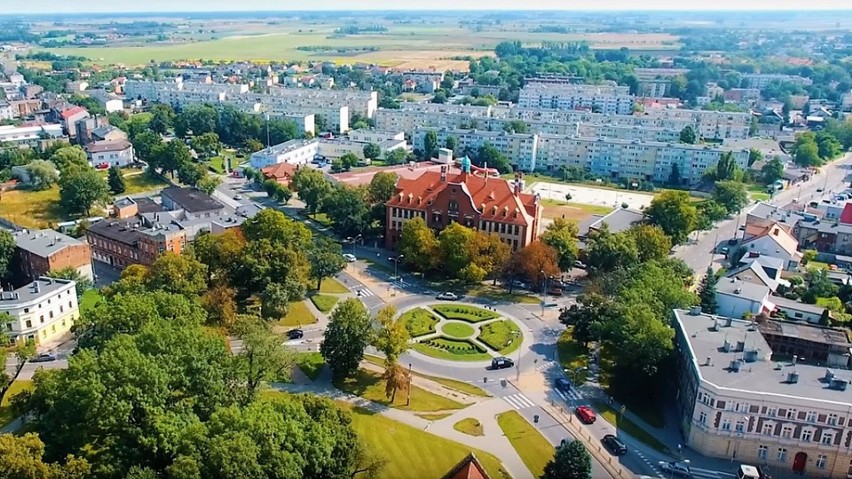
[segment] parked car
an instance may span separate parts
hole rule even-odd
[[[575,413],[582,422],[586,424],[593,424],[596,420],[596,415],[594,411],[590,407],[586,406],[580,406],[576,408]]]
[[[243,196],[240,194],[236,194],[233,198],[233,199],[238,201],[243,199]]]
[[[574,263],[574,267],[577,268],[582,269],[586,269],[587,267],[585,264],[578,260],[577,259]]]
[[[344,259],[348,262],[354,262],[358,259],[353,255],[348,253],[346,253],[342,255]]]
[[[686,478],[691,477],[691,472],[688,464],[684,462],[670,462],[660,461],[659,464],[659,469],[663,472],[669,475],[674,475]]]
[[[562,296],[564,290],[560,287],[552,287],[548,290],[548,294],[552,295],[553,296]]]
[[[492,369],[501,369],[510,368],[514,366],[514,362],[512,359],[504,357],[498,357],[492,359],[491,365]]]
[[[459,297],[455,294],[451,292],[444,292],[437,295],[435,299],[442,300],[454,301],[459,299]]]
[[[571,390],[571,382],[567,378],[562,377],[555,379],[554,385],[556,389],[561,391],[567,393]]]
[[[303,338],[304,334],[303,330],[299,329],[294,329],[287,332],[287,335],[290,340],[300,339]]]
[[[626,454],[628,450],[626,445],[617,437],[611,434],[603,436],[602,442],[614,455],[618,456]]]
[[[30,362],[49,362],[57,360],[57,356],[52,352],[43,353],[39,354],[31,359]]]

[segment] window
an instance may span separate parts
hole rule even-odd
[[[704,424],[706,425],[707,417],[707,416],[706,412],[702,411],[699,414],[699,423]]]
[[[797,410],[795,409],[788,409],[786,412],[786,418],[789,419],[795,419],[797,415]]]
[[[790,438],[792,437],[793,427],[791,426],[786,426],[786,425],[782,427],[782,429],[781,436],[785,438]]]
[[[740,433],[744,433],[745,431],[745,425],[743,421],[737,421],[735,427],[736,432]]]
[[[759,445],[758,450],[758,457],[761,459],[766,459],[768,454],[768,450],[767,446],[763,445]]]
[[[40,322],[43,323],[44,321],[44,317],[42,314],[40,317]]]
[[[32,326],[31,320],[26,320],[25,325],[27,328],[31,328]]]
[[[823,432],[821,439],[821,443],[824,444],[829,445],[833,442],[834,434],[833,432]]]
[[[28,313],[29,312],[29,308],[24,308],[24,313]]]
[[[816,462],[816,467],[820,469],[824,469],[826,466],[827,461],[827,457],[824,455],[818,455]]]
[[[772,435],[774,431],[774,425],[772,424],[764,424],[762,428],[762,434],[767,435]]]
[[[49,316],[51,319],[55,316],[54,315],[53,311],[51,311],[49,312]]]
[[[722,430],[729,431],[730,431],[731,427],[731,423],[730,419],[724,419],[723,423],[722,424]]]
[[[832,425],[836,425],[838,421],[838,417],[837,414],[829,414],[827,422],[827,424]]]
[[[806,417],[806,421],[811,422],[816,422],[817,415],[815,412],[811,411],[807,413]]]
[[[767,415],[771,417],[775,417],[777,414],[777,408],[773,407],[770,407],[767,412]]]
[[[786,456],[787,452],[786,448],[778,448],[776,457],[778,461],[782,462],[786,461]]]
[[[811,442],[813,439],[813,431],[809,430],[803,430],[801,434],[801,441],[804,442]]]

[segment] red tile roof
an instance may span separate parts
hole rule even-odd
[[[841,214],[839,222],[846,224],[852,224],[852,203],[847,203],[844,208]]]
[[[490,479],[487,473],[474,454],[470,453],[458,464],[445,475],[441,479]]]
[[[426,210],[428,206],[443,190],[452,185],[460,186],[462,190],[470,199],[474,208],[480,213],[481,219],[499,222],[527,225],[532,223],[539,205],[535,195],[524,193],[515,195],[513,184],[501,178],[487,178],[465,173],[448,173],[445,182],[441,178],[442,172],[428,171],[415,178],[399,178],[397,185],[396,194],[387,202],[387,206],[398,206],[409,209]]]
[[[63,111],[62,111],[60,115],[62,119],[66,120],[75,115],[84,112],[88,112],[84,107],[76,106]]]
[[[285,162],[272,165],[262,168],[261,172],[265,177],[277,180],[277,181],[284,180],[289,180],[294,174],[297,169],[297,165],[290,164]]]

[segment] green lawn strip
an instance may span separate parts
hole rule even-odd
[[[473,336],[475,333],[475,329],[467,324],[455,322],[450,323],[445,323],[441,325],[441,332],[446,335],[450,337],[457,338],[467,338]]]
[[[349,289],[344,285],[334,278],[325,278],[322,282],[319,292],[326,294],[341,294],[349,292]]]
[[[543,473],[545,466],[554,455],[555,449],[531,424],[515,411],[509,411],[497,415],[498,424],[503,432],[534,477],[540,477]]]
[[[0,406],[0,426],[4,426],[16,418],[11,409],[11,401],[13,397],[23,391],[33,390],[33,381],[27,380],[18,380],[13,382],[6,393]]]
[[[481,308],[473,306],[453,304],[435,304],[430,306],[433,310],[445,318],[452,320],[459,320],[474,323],[500,317],[499,313]]]
[[[577,386],[584,384],[587,379],[587,370],[579,371],[579,368],[588,368],[588,353],[587,349],[577,342],[574,341],[572,335],[572,328],[567,328],[561,335],[558,340],[557,345],[558,354],[561,368],[568,371],[567,373],[572,382],[576,380]],[[571,371],[577,371],[576,375]]]
[[[416,308],[406,312],[401,315],[400,320],[404,326],[408,329],[409,333],[412,337],[416,337],[436,332],[436,324],[440,321],[430,312],[423,308]]]
[[[454,429],[465,434],[473,436],[483,436],[484,434],[483,428],[480,422],[473,418],[467,418],[461,420],[454,424]]]
[[[384,272],[390,274],[395,274],[396,272],[393,267],[386,264],[380,261],[377,261],[373,258],[363,258],[364,260],[369,266],[368,270],[372,269]]]
[[[511,320],[505,319],[483,325],[478,339],[485,344],[494,350],[504,354],[508,354],[518,349],[523,341],[523,336],[518,326]]]
[[[210,158],[209,163],[209,168],[216,173],[222,174],[225,173],[225,158],[221,156],[215,156]]]
[[[307,377],[313,381],[316,380],[322,371],[325,365],[324,357],[318,352],[309,352],[305,353],[300,353],[296,355],[296,364],[299,368]]]
[[[830,265],[827,263],[814,260],[807,262],[806,268],[809,269],[821,269],[830,270]]]
[[[486,397],[492,397],[489,393],[482,389],[472,384],[465,382],[447,378],[419,373],[415,370],[412,374],[437,383],[447,388],[452,389],[465,394],[473,396]],[[365,355],[364,360],[370,363],[381,367],[385,367],[384,359],[377,356],[369,355]]]
[[[517,293],[510,293],[502,288],[490,286],[484,286],[482,287],[474,288],[468,292],[468,295],[475,297],[496,301],[513,303],[528,304],[538,304],[540,299],[532,295]]]
[[[103,300],[103,296],[99,289],[90,289],[85,291],[80,299],[79,306],[80,312],[84,314],[92,310],[97,304],[99,302]]]
[[[750,184],[747,189],[752,199],[760,201],[770,200],[770,195],[767,191],[767,187],[764,185],[754,184]]]
[[[426,355],[440,359],[445,359],[459,361],[481,361],[490,360],[492,357],[481,347],[468,340],[454,339],[442,336],[421,342],[415,343],[411,346],[414,350]]]
[[[463,409],[466,405],[453,400],[430,392],[416,386],[412,386],[410,406],[406,406],[406,393],[398,392],[392,405],[385,393],[385,383],[377,373],[360,369],[355,376],[344,381],[334,383],[341,390],[384,405],[413,412],[430,412]]]
[[[414,415],[424,419],[431,421],[437,421],[443,419],[452,415],[452,413],[418,413]]]
[[[319,310],[324,313],[329,313],[334,307],[338,300],[338,297],[334,296],[318,294],[314,294],[310,296],[310,299],[316,307]]]
[[[626,417],[622,418],[620,413],[603,402],[595,399],[590,399],[593,406],[603,418],[615,426],[617,430],[622,431],[661,453],[668,454],[669,450],[665,445],[654,437],[633,421]]]
[[[304,301],[298,301],[300,302],[290,303],[288,307],[288,313],[276,324],[286,327],[297,327],[305,325],[312,324],[317,322],[317,318],[313,315]]]
[[[375,451],[388,461],[378,476],[380,479],[413,478],[440,478],[472,451],[493,479],[506,479],[510,477],[502,467],[500,460],[491,454],[432,434],[363,409],[346,405],[351,410],[353,419],[352,425],[368,450]]]

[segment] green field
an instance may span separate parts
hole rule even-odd
[[[451,320],[459,320],[474,323],[500,317],[498,313],[474,306],[450,304],[436,304],[430,306],[433,310],[445,318]]]
[[[290,303],[288,307],[288,313],[276,324],[286,327],[296,327],[316,323],[317,319],[310,311],[304,301],[299,301],[294,303]]]
[[[494,350],[506,355],[518,349],[523,341],[523,336],[518,326],[511,320],[506,319],[489,323],[481,327],[481,332],[478,339]]]
[[[412,337],[416,337],[435,332],[435,327],[439,320],[431,313],[425,309],[421,308],[416,308],[406,312],[400,316],[400,320],[404,326],[408,329],[409,333]]]
[[[454,429],[465,434],[473,436],[483,436],[484,434],[483,428],[480,422],[473,418],[467,418],[461,420],[454,424]]]
[[[466,405],[415,386],[411,387],[411,400],[410,405],[406,406],[406,393],[402,391],[397,392],[394,402],[391,403],[385,391],[385,383],[381,378],[379,374],[361,369],[353,377],[334,385],[341,390],[387,406],[414,412],[430,412],[463,409]]]
[[[508,411],[497,416],[498,423],[503,432],[534,477],[540,477],[546,464],[554,457],[555,449],[528,421],[515,411]]]
[[[475,332],[474,328],[464,323],[453,322],[451,323],[446,323],[441,326],[442,333],[450,337],[457,338],[467,338],[473,335]]]
[[[583,369],[588,367],[588,353],[587,349],[577,342],[573,340],[571,327],[562,333],[558,340],[557,345],[558,354],[561,368],[568,371],[567,373],[572,382],[576,381],[576,385],[579,386],[585,383],[587,379],[587,370]],[[577,370],[576,374],[572,373]]]
[[[310,295],[310,299],[316,307],[319,310],[323,313],[329,313],[334,307],[338,300],[339,299],[335,296],[318,294]]]
[[[103,296],[99,289],[90,289],[85,291],[80,299],[79,305],[79,309],[82,315],[92,310],[97,304],[99,302],[103,300]]]
[[[10,407],[11,399],[20,392],[33,389],[33,382],[28,380],[16,380],[9,388],[4,397],[2,402],[0,402],[0,426],[4,426],[13,420],[15,417]]]
[[[327,294],[341,294],[346,293],[349,291],[347,287],[334,278],[326,278],[322,281],[319,293]]]
[[[316,352],[311,352],[307,353],[300,353],[296,355],[296,364],[299,368],[307,377],[313,381],[316,380],[319,375],[322,371],[325,365],[324,359],[320,353]]]

